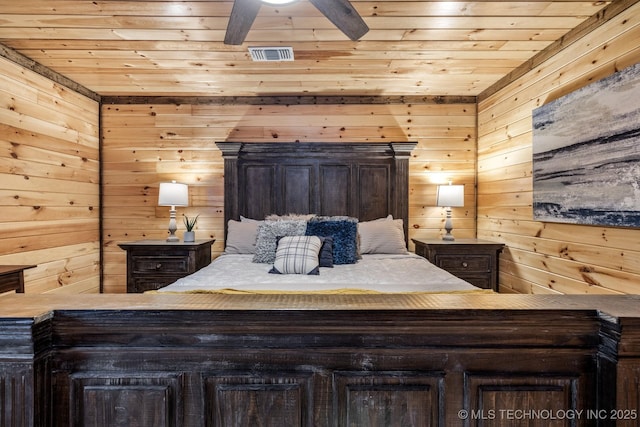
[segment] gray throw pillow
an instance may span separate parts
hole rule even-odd
[[[279,220],[277,221],[265,221],[258,225],[255,253],[253,258],[253,262],[260,263],[274,263],[278,238],[286,236],[300,236],[305,234],[307,221],[303,220]]]

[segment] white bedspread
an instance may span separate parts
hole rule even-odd
[[[424,258],[408,252],[407,255],[365,255],[355,264],[337,265],[332,268],[321,267],[319,275],[302,275],[292,274],[288,275],[270,274],[271,264],[257,263],[252,262],[253,255],[221,255],[208,266],[157,291],[161,292],[212,292],[232,289],[242,292],[330,292],[334,290],[353,290],[389,293],[430,292],[460,292],[481,291],[480,289],[433,265]]]

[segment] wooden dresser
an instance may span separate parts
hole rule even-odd
[[[211,239],[192,242],[167,242],[163,240],[149,240],[121,243],[117,246],[127,251],[127,293],[139,293],[164,287],[185,276],[197,271],[211,262],[211,247],[215,240]]]
[[[433,264],[478,287],[498,291],[498,256],[505,244],[477,239],[457,239],[453,241],[446,241],[438,239],[423,240],[419,239],[412,239],[415,245],[415,253],[426,258]]]

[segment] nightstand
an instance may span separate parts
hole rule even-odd
[[[24,277],[23,270],[36,267],[36,265],[0,265],[0,293],[12,291],[19,293],[24,293]]]
[[[181,278],[197,271],[211,262],[211,247],[215,240],[197,240],[193,242],[167,242],[163,240],[145,240],[118,244],[119,247],[127,251],[127,293],[139,293],[151,290],[156,290],[172,283]]]
[[[447,241],[435,239],[412,239],[415,245],[415,253],[426,258],[433,264],[478,287],[498,291],[498,256],[505,244],[476,239],[457,239],[453,241]]]

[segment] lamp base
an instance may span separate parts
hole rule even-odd
[[[453,229],[451,212],[451,208],[447,206],[446,211],[446,216],[445,227],[446,233],[443,237],[442,240],[447,241],[454,241],[455,239],[451,232]]]
[[[168,230],[170,234],[168,238],[165,240],[168,242],[179,242],[179,238],[174,234],[177,230],[176,217],[176,213],[175,206],[171,206],[170,213],[170,218]]]

